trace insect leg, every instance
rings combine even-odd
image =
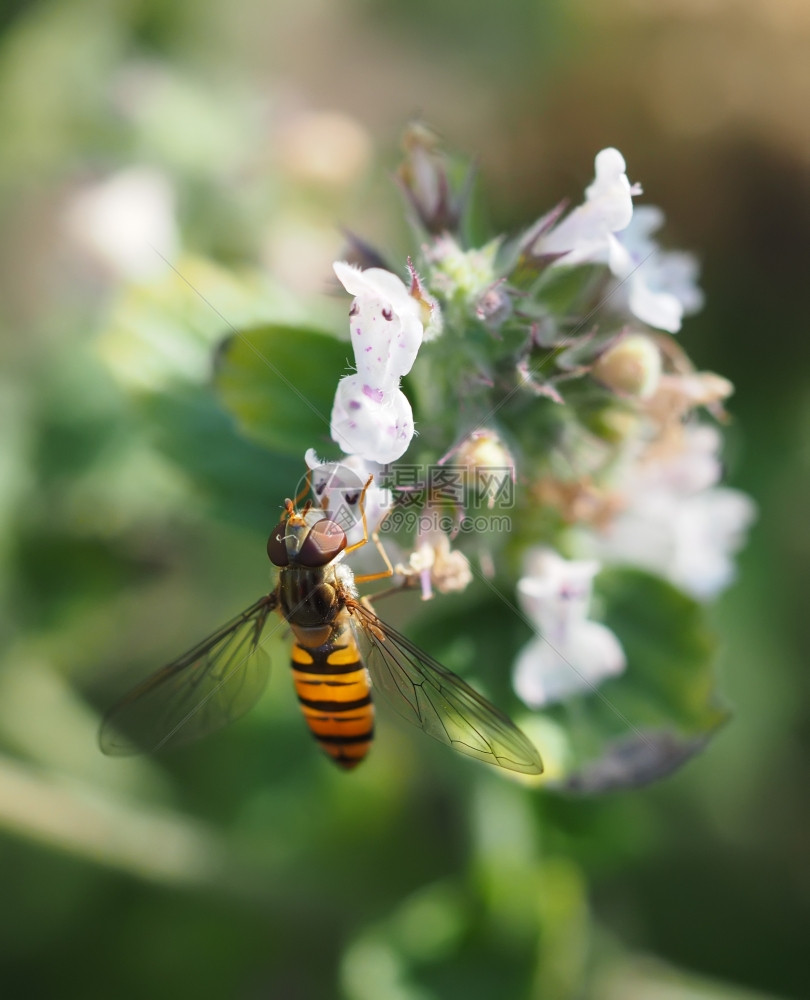
[[[371,475],[366,482],[359,499],[359,507],[361,515],[363,528],[363,538],[344,550],[347,555],[363,546],[371,539],[385,563],[386,569],[377,573],[361,575],[354,578],[356,583],[365,583],[394,576],[394,568],[384,548],[376,530],[369,535],[365,507],[365,495],[373,480]]]
[[[347,547],[344,551],[346,555],[360,548],[368,542],[369,536],[367,521],[365,511],[365,498],[367,491],[373,480],[373,475],[368,478],[359,497],[359,505],[363,528],[363,536],[361,540]]]
[[[386,570],[371,574],[367,574],[356,576],[355,583],[364,583],[392,577],[395,571],[386,551],[376,531],[370,537],[381,556],[386,566]],[[397,590],[401,588],[392,588],[392,590]]]

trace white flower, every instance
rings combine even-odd
[[[535,255],[560,255],[555,266],[572,266],[587,263],[606,263],[617,282],[610,300],[623,304],[637,318],[655,328],[674,333],[680,330],[683,315],[695,312],[702,307],[703,296],[695,281],[698,269],[696,260],[687,253],[662,251],[650,236],[663,224],[663,213],[655,206],[640,206],[634,210],[632,196],[642,193],[639,186],[630,184],[625,171],[625,162],[618,150],[609,147],[598,154],[595,161],[596,178],[586,191],[586,201],[567,215],[562,221],[534,243],[532,251]]]
[[[410,371],[423,338],[423,302],[412,296],[403,282],[390,272],[377,268],[361,271],[343,262],[336,262],[333,269],[344,287],[355,297],[350,313],[350,326],[357,373],[343,378],[338,386],[331,418],[331,436],[346,453],[358,455],[366,460],[386,464],[399,458],[406,450],[414,434],[412,410],[399,385],[401,377]]]
[[[325,511],[330,519],[336,521],[346,533],[349,546],[363,539],[363,527],[360,501],[362,497],[368,536],[376,530],[393,505],[392,492],[378,483],[381,469],[378,464],[366,461],[357,455],[348,456],[338,462],[325,462],[319,459],[314,449],[306,451],[305,460],[310,472],[311,487],[317,502]],[[367,487],[370,477],[375,478]]]
[[[461,592],[473,581],[472,573],[468,558],[461,552],[451,548],[450,540],[445,532],[438,528],[428,527],[419,531],[415,549],[409,560],[409,570],[420,577],[423,601],[432,599],[434,586],[440,593]]]
[[[665,452],[661,457],[643,460],[632,475],[636,478],[630,480],[630,488],[638,492],[660,490],[686,496],[715,486],[721,480],[723,469],[720,453],[723,438],[715,425],[691,423],[683,427],[679,448]]]
[[[179,242],[175,213],[174,192],[168,178],[162,173],[149,167],[135,167],[119,172],[81,191],[73,198],[66,211],[65,222],[70,235],[106,267],[125,279],[144,280],[161,273],[168,267],[164,258],[171,260],[177,253]]]
[[[629,226],[633,213],[632,197],[641,193],[640,185],[631,185],[627,177],[625,160],[616,148],[605,148],[595,157],[595,180],[586,190],[586,202],[571,211],[556,227],[536,241],[532,249],[535,255],[565,255],[556,263],[567,266],[593,262],[608,262],[618,245],[614,234]]]
[[[743,544],[745,532],[755,518],[755,504],[741,491],[716,486],[722,471],[719,455],[720,435],[713,426],[694,425],[684,428],[682,448],[657,459],[648,459],[637,464],[627,472],[623,488],[627,504],[594,545],[593,550],[602,561],[637,566],[663,577],[700,600],[710,600],[730,584],[734,577],[733,556]]]
[[[735,567],[732,557],[744,544],[746,533],[755,516],[755,505],[747,495],[734,489],[718,487],[704,491],[681,503],[674,529],[675,540],[669,577],[679,586],[700,600],[709,600],[733,583]]]
[[[663,212],[655,206],[638,206],[631,221],[613,246],[609,262],[612,273],[620,283],[614,294],[618,301],[624,301],[632,314],[652,327],[674,333],[680,330],[683,315],[696,312],[703,306],[703,295],[696,283],[698,264],[694,257],[688,253],[662,250],[650,236],[660,228],[664,220]]]
[[[518,583],[518,600],[539,634],[520,653],[515,665],[513,679],[516,693],[530,707],[540,707],[592,689],[604,679],[622,672],[626,665],[624,653],[613,632],[603,625],[587,618],[592,590],[592,580],[600,568],[597,561],[567,561],[551,549],[538,549],[531,553],[527,563],[527,573]]]

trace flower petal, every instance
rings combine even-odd
[[[586,201],[571,212],[549,232],[536,241],[532,252],[537,255],[550,255],[565,254],[555,264],[569,266],[588,262],[603,262],[609,258],[611,235],[627,227],[633,215],[633,195],[639,193],[638,188],[631,185],[625,172],[626,167],[624,159],[619,151],[613,148],[606,148],[595,157],[595,181],[586,189]]]
[[[335,261],[333,265],[333,270],[346,291],[356,297],[365,297],[385,302],[401,315],[409,313],[418,317],[420,306],[412,297],[403,281],[393,273],[382,268],[370,268],[362,270],[344,261]]]
[[[405,395],[397,388],[383,394],[373,391],[359,374],[345,377],[339,382],[331,417],[331,437],[348,454],[357,455],[366,460],[385,464],[396,460],[406,451],[414,432],[412,409]]]
[[[398,379],[410,371],[422,342],[424,330],[421,320],[421,304],[411,296],[403,282],[390,272],[377,268],[361,271],[343,262],[334,262],[335,272],[348,291],[356,296],[350,314],[351,339],[358,373],[362,375],[369,386],[383,393],[398,386]]]
[[[619,302],[625,301],[633,315],[657,329],[675,333],[680,330],[683,314],[697,312],[703,304],[703,295],[696,283],[698,264],[693,256],[683,252],[663,251],[651,235],[662,226],[664,218],[663,212],[656,206],[643,205],[636,208],[629,225],[614,240],[609,257],[609,265],[613,274],[624,286],[617,290]]]
[[[549,548],[531,550],[526,561],[526,575],[519,580],[517,587],[518,598],[523,609],[537,628],[553,642],[564,642],[568,630],[585,619],[591,597],[593,578],[599,570],[599,563],[594,560],[566,561]]]
[[[326,512],[328,517],[338,523],[346,533],[349,546],[363,539],[362,513],[360,507],[361,498],[366,518],[366,525],[369,534],[376,530],[393,505],[393,497],[390,490],[377,484],[381,470],[378,463],[365,460],[358,455],[351,455],[340,461],[324,462],[317,455],[314,449],[309,449],[304,456],[310,472],[311,487],[316,499]]]
[[[733,556],[743,544],[745,533],[757,515],[755,504],[746,494],[730,488],[714,488],[696,495],[681,505],[677,526],[677,541],[670,570],[671,580],[700,600],[710,600],[731,584],[735,575]]]
[[[608,230],[614,232],[622,230],[629,225],[633,214],[632,194],[640,192],[634,190],[627,177],[624,157],[617,149],[609,147],[600,151],[595,158],[595,180],[586,190],[586,200],[591,203],[598,203],[603,220]]]
[[[517,659],[514,671],[513,682],[516,693],[528,706],[536,708],[560,701],[577,694],[588,694],[602,681],[623,671],[626,665],[626,659],[621,646],[613,633],[605,625],[583,620],[565,645],[553,645],[543,637],[537,637],[524,647]]]
[[[655,292],[646,285],[642,266],[629,278],[628,307],[635,317],[655,328],[674,334],[682,328],[683,306],[676,296],[664,291]]]

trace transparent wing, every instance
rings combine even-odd
[[[350,609],[375,687],[384,693],[393,708],[406,720],[418,726],[429,735],[462,753],[503,768],[528,774],[540,774],[544,768],[536,748],[509,718],[458,677],[378,618],[362,605],[352,604]]]
[[[102,721],[99,740],[103,753],[114,756],[156,751],[168,746],[179,746],[193,741],[218,729],[242,715],[255,704],[265,687],[269,674],[269,658],[259,645],[266,618],[277,603],[275,593],[265,596],[175,661],[162,668],[134,688],[108,710]]]

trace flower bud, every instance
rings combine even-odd
[[[486,500],[490,509],[494,506],[496,499],[505,497],[515,479],[515,462],[509,450],[493,430],[481,429],[472,432],[447,458],[454,457],[454,464],[466,467],[470,478],[470,485],[475,491],[476,496]]]
[[[447,158],[439,151],[439,141],[437,136],[423,124],[416,122],[410,125],[403,138],[405,157],[397,172],[397,178],[420,223],[430,235],[437,235],[447,232],[457,232],[469,198],[471,171],[469,171],[460,191],[454,192],[449,178]]]
[[[437,238],[427,252],[427,257],[431,265],[431,287],[439,293],[446,302],[455,302],[478,311],[483,299],[490,292],[497,290],[499,282],[495,269],[495,262],[500,241],[492,241],[483,247],[469,250],[462,249],[457,240],[446,234]],[[483,306],[491,312],[501,307],[500,296],[496,296],[495,300]]]
[[[639,334],[629,334],[608,348],[598,359],[591,369],[591,374],[606,387],[621,395],[625,395],[646,399],[653,395],[657,387],[661,373],[661,356],[658,348],[649,337]]]
[[[502,281],[498,281],[488,288],[479,299],[476,306],[476,314],[491,330],[495,330],[499,327],[511,316],[513,309],[511,297],[504,287]]]

